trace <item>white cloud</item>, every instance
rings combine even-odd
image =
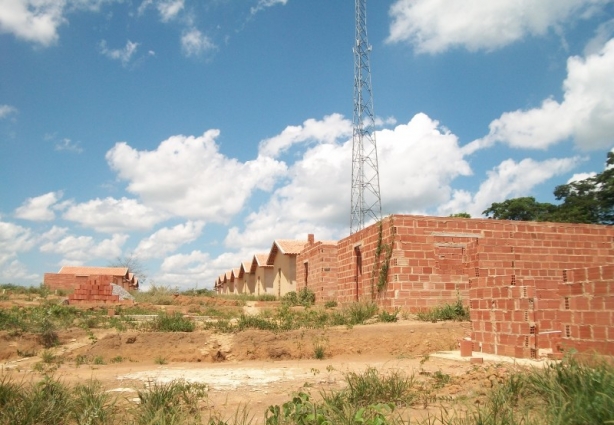
[[[309,233],[314,233],[318,239],[335,239],[345,235],[349,227],[351,160],[352,141],[348,140],[343,143],[321,143],[307,150],[302,158],[292,165],[288,173],[289,182],[275,191],[268,203],[247,217],[243,231],[235,227],[230,229],[225,240],[226,246],[236,248],[248,246],[253,247],[265,246],[276,238],[303,238]],[[383,130],[376,133],[379,155],[380,183],[384,213],[421,212],[436,208],[440,203],[448,200],[452,191],[450,184],[455,177],[472,173],[469,165],[465,162],[456,136],[440,128],[437,122],[422,114],[417,114],[408,124],[400,125],[393,130]]]
[[[219,222],[226,222],[242,209],[254,190],[271,190],[277,179],[287,173],[285,164],[263,156],[244,163],[221,154],[214,140],[219,134],[219,130],[211,130],[199,137],[174,136],[162,142],[154,151],[138,151],[124,143],[118,143],[107,153],[106,158],[111,168],[118,173],[119,178],[128,181],[127,190],[139,196],[144,204],[175,216]]]
[[[157,231],[149,237],[140,242],[135,251],[138,257],[143,259],[152,258],[161,258],[174,251],[182,245],[193,241],[200,237],[205,223],[201,221],[189,221],[184,224],[177,225],[171,228],[167,227],[161,229]]]
[[[122,67],[128,65],[133,56],[136,52],[138,48],[139,44],[128,40],[125,47],[121,49],[109,49],[105,40],[100,41],[100,50],[103,55],[110,59],[114,60],[118,60],[122,63]]]
[[[185,0],[144,0],[141,4],[138,9],[138,13],[141,14],[150,6],[154,5],[160,15],[162,22],[168,22],[176,18],[180,12],[184,9],[185,5]]]
[[[118,257],[122,254],[122,247],[128,238],[128,235],[119,234],[115,234],[109,239],[105,239],[98,242],[93,237],[87,236],[66,236],[61,239],[46,243],[40,246],[40,251],[44,253],[51,253],[63,255],[60,264],[80,265],[94,259],[101,259],[110,261]]]
[[[199,56],[204,53],[209,52],[216,49],[217,47],[211,39],[195,28],[191,28],[191,29],[184,31],[181,38],[181,48],[184,55],[188,57],[195,56]]]
[[[542,36],[552,29],[557,30],[560,26],[568,21],[591,16],[612,0],[498,0],[494,1],[474,0],[455,1],[443,0],[397,0],[391,7],[389,12],[392,20],[388,42],[406,42],[412,44],[417,52],[430,53],[439,53],[455,47],[462,47],[471,51],[484,50],[494,50],[523,39],[528,36]]]
[[[17,112],[17,109],[14,107],[9,105],[3,104],[4,105],[0,105],[0,119],[2,119],[8,117],[9,115]]]
[[[584,180],[588,178],[594,177],[597,173],[595,172],[591,172],[587,173],[577,173],[573,175],[568,179],[567,184]]]
[[[590,55],[586,58],[570,57],[567,62],[568,75],[563,84],[564,100],[560,103],[552,99],[545,100],[539,108],[504,113],[501,117],[491,122],[488,135],[469,144],[464,148],[467,153],[492,145],[497,142],[503,142],[518,148],[526,148],[545,149],[554,144],[572,138],[577,146],[584,150],[611,148],[613,144],[612,135],[614,131],[614,70],[614,39],[611,39],[598,54]]]
[[[352,134],[352,122],[346,119],[340,114],[331,114],[320,121],[313,119],[309,119],[304,122],[302,126],[289,126],[280,134],[276,136],[262,141],[259,146],[259,153],[263,155],[275,158],[289,149],[292,145],[309,141],[320,143],[333,143],[341,137],[346,137]]]
[[[0,0],[0,32],[12,34],[20,39],[47,47],[56,43],[59,37],[57,32],[59,27],[68,22],[65,15],[69,12],[84,10],[95,12],[104,4],[122,0]]]
[[[164,285],[175,286],[184,288],[205,287],[211,288],[216,277],[226,271],[240,266],[240,261],[247,258],[236,253],[225,253],[213,259],[207,253],[196,250],[186,254],[179,254],[167,257],[163,262],[158,275],[152,276],[151,281],[163,283]]]
[[[17,253],[28,251],[33,248],[36,242],[36,238],[29,229],[9,222],[0,221],[0,268],[2,268],[16,257]]]
[[[55,212],[51,209],[63,196],[63,192],[59,191],[57,192],[52,192],[33,198],[29,198],[19,207],[15,211],[15,215],[17,218],[35,221],[50,221],[55,219]]]
[[[288,1],[289,0],[258,0],[258,1],[257,5],[251,8],[250,11],[251,15],[253,15],[265,9],[279,4],[280,5],[286,5]]]
[[[164,0],[157,3],[157,8],[163,22],[167,22],[175,18],[184,7],[184,0]]]
[[[399,125],[393,130],[384,130],[377,133],[379,153],[380,184],[384,211],[390,213],[421,213],[433,208],[449,198],[451,191],[450,185],[453,179],[459,176],[466,176],[472,173],[470,166],[465,160],[456,136],[440,126],[438,122],[422,113],[418,113],[407,125]]]
[[[77,153],[81,153],[84,151],[83,150],[80,145],[80,142],[74,142],[67,138],[65,138],[60,141],[56,142],[54,148],[57,151],[67,151]]]
[[[166,218],[163,214],[134,200],[123,197],[120,200],[109,197],[102,199],[97,198],[80,204],[70,204],[63,216],[64,219],[79,223],[85,227],[94,229],[97,231],[111,233],[124,231],[141,230],[146,230],[151,228],[156,224]]]
[[[501,202],[507,199],[523,196],[528,196],[533,188],[553,177],[568,172],[576,166],[580,160],[577,156],[572,158],[552,159],[541,161],[536,161],[532,159],[525,159],[517,163],[511,159],[506,160],[487,173],[488,177],[480,186],[479,190],[473,195],[466,191],[455,191],[450,201],[442,205],[439,209],[440,215],[447,215],[466,211],[474,217],[482,216],[482,211],[490,207],[493,202]]]
[[[18,260],[13,260],[4,264],[0,261],[0,265],[2,265],[0,269],[0,282],[18,284],[25,282],[34,283],[43,283],[39,275],[29,272],[26,266]]]
[[[599,54],[600,51],[603,47],[614,35],[614,19],[613,19],[600,25],[595,32],[595,36],[589,41],[585,47],[584,51],[584,55],[587,56],[595,54]]]
[[[44,46],[48,46],[56,42],[58,38],[57,28],[66,21],[63,15],[63,10],[66,2],[61,0],[0,0],[0,31],[6,33],[11,33],[21,39],[39,44]]]

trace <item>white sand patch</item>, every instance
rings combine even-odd
[[[197,369],[163,368],[163,369],[144,371],[118,376],[117,380],[136,380],[145,382],[168,383],[179,380],[183,380],[190,383],[196,383],[207,384],[210,389],[223,391],[245,387],[261,387],[280,382],[289,382],[301,379],[306,379],[313,376],[301,369],[285,368],[258,369],[254,368],[231,368]]]

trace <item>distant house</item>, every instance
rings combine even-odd
[[[304,240],[275,240],[271,248],[267,261],[267,265],[273,267],[273,280],[274,294],[279,298],[291,291],[297,291],[296,276],[296,262],[297,256],[303,249],[308,242]]]
[[[127,290],[136,290],[139,286],[138,278],[125,267],[97,267],[75,266],[63,266],[58,273],[45,273],[44,278],[44,285],[53,290],[61,289],[62,290],[74,290],[80,285],[92,280],[92,279],[107,283],[112,283],[120,286]]]
[[[250,273],[254,275],[255,289],[255,295],[270,294],[274,294],[273,288],[273,267],[267,264],[268,254],[255,254],[251,262]]]
[[[243,293],[250,294],[255,294],[255,273],[251,273],[251,261],[243,261],[239,270],[239,278],[243,279],[244,289]]]
[[[244,284],[243,279],[240,275],[240,270],[241,269],[237,268],[232,270],[231,275],[231,280],[233,281],[234,285],[234,293],[239,294],[243,294],[244,288]]]

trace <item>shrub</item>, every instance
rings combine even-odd
[[[393,313],[389,313],[384,310],[378,315],[378,318],[380,322],[397,322],[398,320],[398,315],[399,311],[397,308]]]
[[[195,324],[190,320],[184,317],[180,313],[176,313],[172,315],[169,315],[165,313],[161,313],[151,324],[152,330],[160,332],[192,332],[195,328]]]
[[[324,307],[328,309],[331,308],[337,307],[338,304],[337,301],[331,300],[325,302]]]
[[[377,313],[378,307],[374,303],[356,302],[347,306],[343,311],[344,316],[346,316],[347,320],[347,324],[354,325],[359,324],[363,324],[365,320],[369,319]]]
[[[304,287],[297,292],[291,291],[284,295],[281,299],[282,304],[289,306],[303,306],[307,307],[312,306],[315,302],[315,293],[307,287]]]
[[[435,307],[425,312],[421,312],[417,313],[418,320],[427,321],[443,320],[462,321],[469,321],[470,319],[469,309],[463,305],[460,297],[455,304],[448,304]]]

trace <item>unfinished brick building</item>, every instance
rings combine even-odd
[[[611,266],[614,261],[614,228],[609,226],[527,222],[394,215],[338,242],[338,270],[337,301],[345,303],[362,299],[373,299],[383,308],[414,311],[457,301],[458,297],[471,307],[473,350],[517,357],[536,357],[568,347],[583,349],[594,348],[603,353],[614,354],[612,292],[614,286]]]
[[[139,286],[138,278],[125,267],[96,267],[74,266],[63,266],[58,273],[44,273],[44,285],[53,290],[64,290],[71,291],[76,289],[81,285],[88,282],[90,276],[99,276],[109,282],[120,286],[127,290],[136,290]]]
[[[296,273],[297,289],[308,288],[316,295],[316,302],[337,301],[337,241],[315,241],[314,234],[308,236],[308,243],[298,255],[296,259]]]

